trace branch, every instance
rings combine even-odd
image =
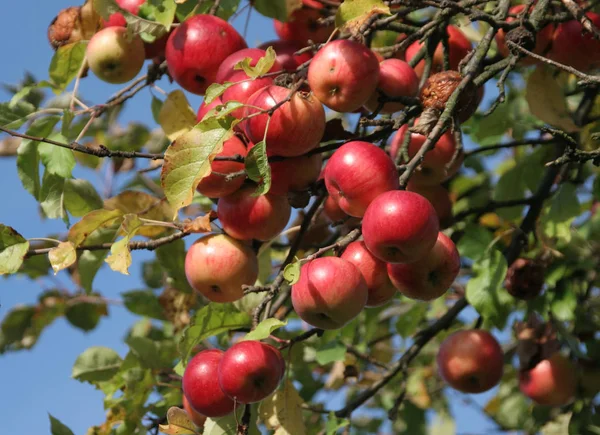
[[[586,31],[593,34],[596,39],[600,39],[600,32],[590,19],[586,16],[584,10],[573,0],[561,0],[564,6],[566,7],[576,20],[578,20]]]
[[[518,147],[532,145],[530,146],[541,145],[548,145],[557,143],[557,139],[553,138],[543,138],[539,139],[535,139],[514,141],[505,143],[481,147],[467,152],[465,152],[465,159],[470,156],[485,152],[502,149]]]
[[[237,435],[248,435],[250,426],[251,412],[251,406],[250,404],[246,404],[245,406],[243,415],[240,424],[238,424],[237,429]]]

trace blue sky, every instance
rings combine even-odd
[[[48,412],[60,419],[77,434],[84,434],[88,427],[104,421],[103,396],[89,385],[80,383],[70,378],[72,364],[80,353],[90,346],[109,346],[124,356],[126,347],[121,340],[127,328],[139,319],[118,306],[111,306],[109,318],[103,318],[98,328],[86,334],[74,329],[61,319],[46,329],[36,346],[32,350],[0,355],[0,390],[4,392],[0,414],[3,433],[23,433],[38,434],[49,433]],[[39,80],[47,78],[47,68],[53,53],[46,39],[46,28],[58,11],[73,4],[73,0],[31,1],[4,2],[2,9],[5,18],[0,29],[0,38],[4,41],[3,48],[4,61],[0,73],[0,83],[17,83],[26,71],[30,71]],[[17,175],[14,159],[2,158],[0,162],[0,178],[2,205],[0,209],[0,222],[13,227],[27,238],[38,237],[66,230],[64,224],[58,221],[42,221],[39,217],[37,203],[22,187]],[[54,278],[46,278],[35,282],[20,278],[0,279],[0,320],[15,305],[33,303],[43,290],[59,286],[69,287],[69,278],[62,271]],[[139,251],[134,253],[134,264],[128,277],[103,269],[95,280],[95,286],[105,297],[118,299],[121,292],[141,287],[139,264],[150,255]],[[460,394],[452,394],[457,412],[459,432],[486,433],[489,424],[480,414],[461,404]],[[126,106],[121,122],[138,121],[153,124],[150,108],[151,93],[143,92]],[[249,47],[275,38],[272,23],[253,12],[246,36]],[[121,88],[105,84],[91,76],[82,82],[80,92],[90,102],[99,103]],[[77,176],[85,177],[96,184],[100,182],[100,177],[88,172],[76,172]],[[239,30],[243,31],[246,12],[233,23]],[[192,107],[198,107],[201,98],[190,96]],[[164,80],[159,85],[168,92],[171,88]]]

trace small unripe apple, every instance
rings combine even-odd
[[[244,183],[245,177],[239,176],[228,181],[225,176],[219,174],[229,174],[244,170],[244,162],[226,161],[213,161],[211,164],[212,173],[201,180],[197,187],[198,192],[210,198],[219,198],[233,193],[239,189]],[[237,155],[245,157],[247,153],[245,145],[237,136],[234,136],[224,142],[223,149],[217,156],[224,157],[231,157]]]
[[[555,353],[550,358],[540,361],[533,369],[519,373],[519,382],[520,390],[528,397],[538,404],[550,406],[562,406],[567,404],[572,401],[576,393],[577,379],[575,367],[567,357],[559,353]]]
[[[187,414],[189,419],[199,428],[203,428],[207,417],[203,415],[194,409],[189,402],[185,395],[183,395],[183,407]]]
[[[211,301],[223,303],[236,301],[243,297],[242,285],[253,285],[258,277],[258,262],[257,257],[251,247],[226,235],[220,234],[213,234],[201,238],[190,247],[186,255],[185,264],[185,271],[188,281],[193,288]]]
[[[462,330],[452,334],[443,341],[439,349],[437,357],[437,364],[441,377],[454,389],[467,393],[479,393],[489,390],[498,384],[503,374],[503,367],[504,363],[502,350],[498,342],[489,332],[482,330]]]
[[[419,79],[414,70],[405,62],[401,60],[392,58],[381,61],[379,65],[379,80],[376,91],[372,95],[366,103],[365,107],[372,111],[376,110],[379,106],[379,97],[382,94],[388,97],[416,97],[419,87]],[[379,113],[394,113],[403,109],[404,105],[399,102],[386,102],[383,106]]]
[[[100,79],[106,82],[114,84],[119,84],[127,82],[132,79],[140,72],[145,60],[144,43],[138,35],[127,37],[127,29],[122,27],[110,27],[101,30],[94,35],[88,44],[86,51],[86,56],[88,64],[93,73]]]
[[[197,354],[188,362],[182,380],[183,392],[193,409],[208,417],[221,417],[229,414],[235,409],[235,403],[222,390],[219,384],[219,375],[218,371],[219,363],[223,357],[224,352],[217,349],[203,350]]]
[[[283,377],[285,369],[284,361],[279,351],[272,346],[258,341],[249,340],[238,342],[226,351],[219,364],[218,372],[219,384],[224,393],[237,402],[246,404],[260,401],[267,397],[276,389]]]

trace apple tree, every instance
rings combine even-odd
[[[134,281],[119,302],[147,323],[122,333],[129,350],[124,356],[106,347],[90,347],[73,362],[72,377],[104,393],[105,421],[90,422],[89,434],[287,434],[450,433],[470,427],[455,411],[454,401],[476,408],[499,433],[600,434],[599,404],[594,398],[600,389],[600,213],[599,147],[600,125],[600,9],[595,2],[568,0],[497,1],[459,0],[89,0],[49,16],[48,39],[55,53],[44,81],[27,75],[0,107],[3,154],[14,155],[23,194],[36,198],[43,218],[64,221],[63,234],[36,234],[35,229],[0,226],[0,274],[36,278],[60,272],[73,290],[48,290],[39,295],[38,304],[10,308],[1,321],[0,352],[8,354],[33,348],[47,325],[63,315],[76,329],[92,330],[112,304],[94,283],[96,275],[141,270],[143,289]],[[242,28],[227,22],[245,14],[267,16],[279,38],[251,48]],[[152,91],[152,126],[137,122],[117,129],[122,108],[142,92]],[[115,94],[93,102],[78,91],[84,80],[115,84]],[[72,434],[57,416],[50,419],[52,434]],[[202,106],[191,108],[188,96],[203,95]],[[135,261],[140,250],[152,252],[151,260]],[[108,188],[93,176],[102,170]]]

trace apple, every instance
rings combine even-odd
[[[339,222],[345,220],[349,217],[339,206],[337,201],[333,198],[328,195],[324,202],[324,212],[328,219],[333,223]]]
[[[316,9],[321,9],[325,8],[325,4],[318,0],[302,0],[302,4],[305,6],[310,7]],[[329,3],[334,3],[339,4],[344,0],[329,0]]]
[[[325,114],[323,106],[311,93],[297,92],[292,95],[290,101],[287,101],[275,110],[271,117],[266,113],[256,114],[270,109],[290,96],[290,90],[281,86],[272,85],[255,92],[247,101],[245,116],[249,117],[242,125],[249,140],[254,143],[265,140],[267,149],[270,155],[276,155],[288,157],[295,157],[306,153],[318,145],[325,131]]]
[[[190,286],[211,301],[221,303],[237,301],[243,297],[242,285],[253,285],[258,277],[258,261],[256,255],[249,245],[222,234],[212,234],[201,238],[191,245],[186,255],[185,262],[185,273]]]
[[[187,364],[182,380],[182,385],[184,394],[192,408],[207,417],[221,417],[229,414],[235,409],[235,403],[222,390],[219,384],[218,373],[219,364],[224,355],[223,351],[216,349],[211,349],[202,351],[195,355]]]
[[[286,197],[269,193],[261,196],[254,196],[254,187],[249,186],[241,189],[230,195],[222,197],[218,200],[217,211],[218,217],[226,233],[239,240],[249,240],[254,239],[265,241],[272,239],[281,233],[286,226],[291,215],[291,208]]]
[[[392,299],[396,293],[396,289],[389,279],[386,267],[386,263],[375,257],[366,247],[363,241],[356,241],[349,244],[341,256],[341,258],[355,265],[361,273],[367,285],[368,291],[368,297],[366,306],[371,307],[383,305]]]
[[[305,47],[304,45],[293,41],[277,40],[272,41],[260,45],[259,48],[266,50],[270,46],[275,50],[277,57],[276,56],[277,61],[285,72],[295,72],[298,67],[313,58],[311,52],[307,52],[297,55],[295,53]]]
[[[345,144],[335,151],[329,160],[324,172],[324,180],[329,194],[338,204],[341,209],[350,216],[362,217],[370,203],[379,195],[388,191],[398,189],[399,185],[397,169],[390,157],[381,149],[371,143],[359,141],[353,141]]]
[[[396,190],[383,193],[373,200],[365,212],[363,220],[363,238],[368,249],[378,258],[384,261],[394,263],[412,263],[424,258],[434,247],[438,238],[439,224],[435,210],[429,201],[421,195],[411,192]]]
[[[450,226],[453,218],[452,213],[453,204],[447,189],[441,185],[424,186],[414,182],[411,178],[406,187],[406,190],[417,193],[421,195],[430,201],[434,208],[438,217],[440,224],[440,228],[446,228]]]
[[[283,40],[299,43],[306,46],[310,40],[315,43],[322,43],[328,40],[335,28],[332,24],[326,25],[319,24],[319,20],[325,17],[317,10],[306,8],[294,10],[286,23],[274,19],[274,25],[275,31],[279,38]]]
[[[276,389],[283,377],[285,369],[284,361],[279,351],[270,345],[257,341],[249,340],[239,342],[228,349],[219,363],[218,372],[219,384],[223,392],[238,403],[245,404],[259,402],[271,394]]]
[[[380,62],[379,67],[379,80],[376,92],[374,92],[364,106],[371,111],[376,110],[379,106],[379,96],[383,94],[388,97],[415,97],[419,89],[419,79],[415,72],[408,63],[398,59],[391,58]],[[394,113],[404,109],[404,104],[397,102],[386,102],[379,113]]]
[[[577,20],[572,20],[558,24],[553,36],[552,44],[547,56],[549,58],[560,63],[565,64],[583,72],[587,72],[600,67],[600,42],[590,33],[584,32],[581,23]],[[586,12],[586,15],[596,27],[600,27],[600,15],[593,12]]]
[[[186,90],[195,94],[203,95],[208,87],[215,82],[217,71],[220,65],[230,54],[247,47],[246,42],[230,24],[218,17],[211,15],[199,14],[189,18],[179,25],[171,34],[168,39],[165,54],[170,75],[176,82]]]
[[[138,15],[140,6],[146,2],[146,0],[115,0],[117,5],[121,8],[129,12],[134,15]],[[102,19],[103,26],[106,27],[125,27],[127,24],[125,18],[122,13],[118,12],[110,15],[109,19],[107,20]]]
[[[308,262],[301,267],[300,279],[292,286],[291,295],[294,309],[301,319],[315,327],[323,329],[339,329],[356,317],[362,310],[366,304],[368,297],[368,290],[366,282],[358,268],[353,264],[338,257],[322,257]]]
[[[551,43],[555,27],[553,24],[548,24],[535,35],[535,46],[533,52],[540,55],[544,55],[548,49]],[[498,46],[498,50],[502,55],[506,57],[511,53],[506,43],[506,33],[501,27],[496,35],[496,41]],[[513,22],[519,14],[521,14],[525,8],[525,5],[520,5],[512,6],[509,10],[509,14],[516,17],[509,17],[505,20],[508,22]],[[539,63],[539,61],[530,57],[525,57],[520,61],[525,65],[530,65]]]
[[[458,70],[459,62],[471,51],[472,47],[471,43],[461,30],[451,24],[446,27],[448,36],[449,52],[449,69],[454,70]],[[431,71],[432,74],[442,71],[443,67],[443,49],[441,41],[437,46],[434,53]],[[408,63],[421,49],[423,43],[419,41],[415,41],[406,49],[405,58]],[[426,64],[424,59],[417,63],[414,69],[419,78],[422,76]]]
[[[86,56],[88,64],[93,73],[100,79],[106,82],[114,84],[119,84],[127,82],[134,78],[140,71],[144,63],[144,44],[139,35],[127,36],[127,29],[123,27],[108,27],[97,32],[91,39],[88,44],[86,51]]]
[[[454,175],[459,169],[465,156],[461,153],[450,168],[447,167],[456,152],[457,146],[453,136],[451,132],[447,131],[440,138],[432,149],[426,153],[417,171],[412,174],[410,180],[416,185],[437,185]],[[400,150],[404,140],[405,135],[408,129],[408,125],[403,125],[395,134],[391,140],[390,149],[390,156],[395,160]],[[426,136],[416,133],[410,133],[411,136],[407,151],[409,158],[413,158],[421,148],[426,140]]]
[[[456,278],[460,270],[460,256],[454,242],[448,237],[440,232],[433,249],[418,261],[407,264],[387,264],[387,271],[391,281],[401,294],[409,298],[424,301],[429,301],[444,295]]]
[[[212,173],[201,180],[197,187],[198,192],[210,198],[219,198],[233,193],[239,189],[245,181],[245,177],[240,176],[227,181],[225,176],[219,174],[229,174],[243,170],[245,166],[243,162],[225,161],[212,161],[211,168]],[[216,156],[227,157],[238,155],[245,157],[247,153],[245,145],[237,136],[234,136],[224,142],[222,151]]]
[[[284,160],[271,162],[271,188],[270,193],[284,195],[291,191],[299,191],[304,190],[316,182],[321,172],[322,162],[323,158],[321,152],[310,156],[303,156],[288,158]]]
[[[538,404],[550,406],[562,406],[567,404],[572,401],[576,393],[577,381],[577,375],[575,367],[567,357],[559,353],[555,353],[550,358],[540,361],[533,369],[519,373],[519,386],[522,393]]]
[[[194,409],[189,402],[186,396],[183,394],[183,407],[187,414],[189,419],[198,427],[200,428],[204,427],[205,422],[207,417],[203,415]]]
[[[436,358],[439,372],[441,376],[452,388],[465,393],[479,393],[489,390],[498,384],[503,374],[503,367],[504,363],[502,350],[496,339],[488,331],[476,329],[474,330],[462,330],[449,335],[441,344]]]
[[[357,42],[349,40],[335,40],[327,44],[318,51],[310,63],[308,70],[308,83],[317,98],[325,105],[331,109],[340,112],[352,112],[361,108],[376,90],[379,79],[379,61],[371,49]]]
[[[220,97],[217,97],[210,102],[212,103],[207,104],[203,101],[199,108],[198,112],[197,113],[197,122],[201,122],[206,114],[220,105],[224,105]]]

